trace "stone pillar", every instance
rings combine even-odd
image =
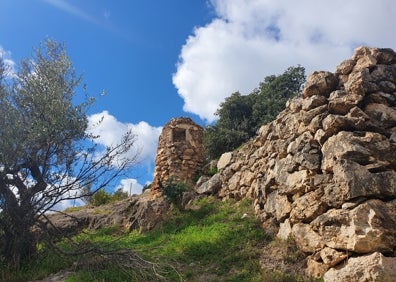
[[[161,193],[161,189],[171,177],[175,182],[182,182],[193,185],[192,180],[194,175],[201,166],[204,160],[203,133],[203,128],[195,123],[188,117],[172,118],[163,128],[162,132],[159,138],[157,153],[155,162],[154,177],[151,187],[151,192],[153,196],[159,195]]]

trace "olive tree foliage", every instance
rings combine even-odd
[[[305,81],[305,69],[299,65],[295,67],[289,67],[283,74],[267,76],[252,93],[246,95],[242,95],[238,92],[234,93],[222,102],[215,114],[219,117],[215,125],[207,126],[204,131],[204,142],[208,160],[220,157],[222,153],[233,150],[254,136],[259,128],[263,125],[274,120],[279,113],[285,108],[286,101],[292,97],[300,94],[302,86]]]
[[[128,131],[121,139],[119,143],[104,150],[94,142],[97,137],[88,133],[88,121],[86,113],[93,100],[86,95],[78,105],[74,103],[76,94],[80,89],[81,77],[76,74],[62,44],[47,40],[34,50],[32,58],[22,61],[16,74],[11,78],[5,76],[6,71],[4,63],[0,64],[0,111],[2,115],[0,122],[0,260],[8,264],[17,265],[37,252],[36,232],[45,233],[48,226],[47,212],[53,210],[58,203],[64,200],[71,200],[87,196],[82,193],[82,187],[88,186],[93,187],[92,192],[101,189],[123,173],[135,163],[137,155],[126,154],[134,147],[135,135]]]

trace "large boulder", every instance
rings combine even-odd
[[[220,170],[227,166],[231,162],[233,154],[231,153],[233,152],[227,152],[222,154],[217,163],[217,169]]]
[[[379,251],[377,252],[391,253],[396,243],[396,220],[395,216],[396,206],[396,201],[386,202],[374,199],[361,203],[351,210],[347,209],[332,209],[323,214],[319,215],[316,219],[312,221],[310,225],[312,229],[320,236],[321,240],[325,245],[334,249],[364,254]]]
[[[76,211],[48,214],[47,219],[43,219],[43,224],[46,224],[48,229],[51,234],[59,236],[68,236],[77,234],[84,229],[89,229],[93,230],[108,227],[116,226],[128,230],[139,230],[140,232],[150,230],[156,227],[165,219],[169,216],[169,204],[161,197],[154,199],[144,194],[143,195],[130,197],[124,200],[97,207],[85,206]]]
[[[369,282],[374,281],[387,282],[391,282],[395,281],[396,273],[396,257],[386,257],[378,252],[376,252],[369,255],[351,258],[346,262],[335,268],[332,268],[324,274],[324,282],[337,282],[341,281],[356,282]]]
[[[205,181],[196,185],[194,188],[195,192],[199,194],[213,194],[217,193],[220,188],[221,188],[222,184],[220,176],[220,174],[216,174],[211,177],[206,180],[208,181]]]

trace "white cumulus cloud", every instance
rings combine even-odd
[[[95,141],[100,145],[107,146],[111,146],[120,142],[120,138],[130,129],[136,136],[136,141],[130,153],[132,158],[137,152],[139,153],[137,163],[140,168],[146,171],[142,174],[151,174],[154,166],[159,135],[160,135],[163,127],[154,127],[143,121],[136,124],[121,122],[107,111],[105,111],[88,116],[89,128],[89,132],[94,135],[99,136]],[[129,178],[121,179],[115,190],[119,188],[123,189],[123,191],[134,194],[140,194],[142,191],[143,185],[138,183],[137,179]]]
[[[6,50],[0,45],[0,59],[3,61],[5,69],[5,73],[4,74],[6,78],[11,78],[16,76],[16,66],[15,62],[11,59],[11,52]]]
[[[136,140],[132,149],[130,152],[131,157],[137,153],[138,153],[138,163],[150,166],[154,163],[157,148],[158,140],[162,127],[154,127],[143,121],[136,124],[120,122],[112,115],[107,111],[102,111],[104,112],[93,114],[88,117],[89,127],[89,132],[94,135],[99,136],[95,141],[97,143],[104,146],[111,146],[119,143],[123,135],[130,130],[136,135]]]
[[[222,101],[236,91],[247,94],[254,89],[265,76],[273,74],[280,74],[290,66],[303,65],[308,74],[314,70],[325,70],[334,71],[336,65],[352,55],[353,49],[360,45],[396,48],[396,39],[393,35],[393,28],[396,24],[396,2],[392,0],[338,0],[328,1],[306,0],[297,1],[293,0],[278,1],[260,0],[212,0],[211,3],[216,15],[212,21],[205,26],[195,28],[192,35],[188,37],[180,53],[176,71],[173,76],[173,82],[184,102],[184,110],[198,115],[209,123],[215,120],[214,113]]]
[[[140,194],[142,193],[143,185],[139,184],[137,180],[132,178],[127,178],[129,179],[123,179],[121,180],[119,185],[116,188],[116,190],[121,189],[129,195]]]
[[[78,207],[83,206],[86,204],[82,199],[77,199],[73,200],[67,199],[69,200],[63,200],[58,203],[53,207],[52,206],[51,212],[56,211],[63,211],[68,208],[74,207]]]

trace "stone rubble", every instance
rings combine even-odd
[[[288,101],[286,108],[274,121],[261,127],[256,138],[236,151],[225,153],[218,163],[219,173],[196,187],[197,191],[211,192],[224,199],[230,198],[241,199],[247,197],[253,200],[256,213],[261,220],[266,231],[285,239],[292,236],[301,250],[307,253],[307,276],[324,277],[325,282],[336,281],[396,281],[396,76],[396,53],[390,49],[359,47],[355,51],[351,59],[347,59],[336,67],[335,73],[321,71],[312,73],[308,78],[301,96]]]

